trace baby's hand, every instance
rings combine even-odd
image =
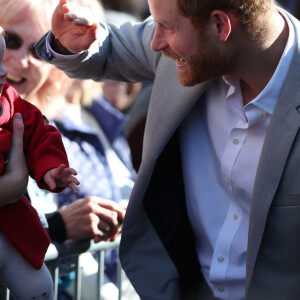
[[[79,181],[72,175],[77,175],[77,172],[72,168],[68,168],[63,164],[62,164],[58,167],[50,170],[45,173],[44,178],[45,183],[49,186],[50,190],[53,191],[58,187],[68,187],[72,189],[75,194],[77,194],[77,189],[75,185],[79,185]]]

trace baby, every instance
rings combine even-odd
[[[0,26],[0,154],[0,176],[3,174],[8,157],[12,136],[13,124],[13,116],[23,118],[24,126],[24,152],[30,176],[35,179],[39,187],[54,192],[60,192],[67,186],[77,193],[76,185],[80,184],[74,176],[78,173],[73,169],[68,167],[68,159],[62,141],[60,133],[52,126],[44,124],[43,114],[34,106],[21,98],[16,91],[5,82],[7,73],[2,62],[6,47],[5,42],[4,31]],[[12,199],[8,202],[3,203],[0,190],[0,277],[14,294],[20,294],[21,285],[29,284],[20,295],[24,299],[51,299],[53,295],[51,278],[43,262],[50,240],[47,233],[43,227],[36,211],[24,196],[18,200]],[[16,272],[21,272],[24,281],[18,283],[16,279]]]

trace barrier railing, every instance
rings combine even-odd
[[[75,296],[74,300],[81,300],[81,270],[79,262],[81,254],[88,252],[95,253],[98,262],[97,285],[94,289],[97,289],[97,300],[101,300],[101,288],[103,284],[104,272],[104,259],[105,251],[107,250],[118,249],[120,242],[120,237],[114,241],[110,242],[103,242],[95,243],[89,240],[79,242],[71,241],[67,241],[61,244],[59,243],[51,243],[47,251],[45,258],[45,262],[51,274],[53,279],[54,289],[54,299],[56,300],[58,296],[59,263],[60,259],[68,257],[75,257]],[[122,282],[124,274],[121,268],[120,262],[118,260],[117,269],[117,286],[119,291],[118,296],[118,300],[121,300],[122,296]],[[6,289],[5,300],[13,299],[12,298],[8,289]]]

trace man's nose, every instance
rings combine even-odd
[[[151,49],[156,52],[163,50],[168,47],[168,44],[166,40],[163,32],[160,28],[160,26],[161,25],[157,24],[154,36],[153,37],[151,44]]]

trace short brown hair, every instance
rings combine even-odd
[[[176,0],[179,13],[183,16],[191,19],[192,24],[196,27],[203,23],[203,21],[207,20],[213,10],[220,10],[233,13],[238,19],[245,29],[251,36],[253,39],[262,30],[260,22],[266,14],[270,9],[274,3],[274,0]]]

